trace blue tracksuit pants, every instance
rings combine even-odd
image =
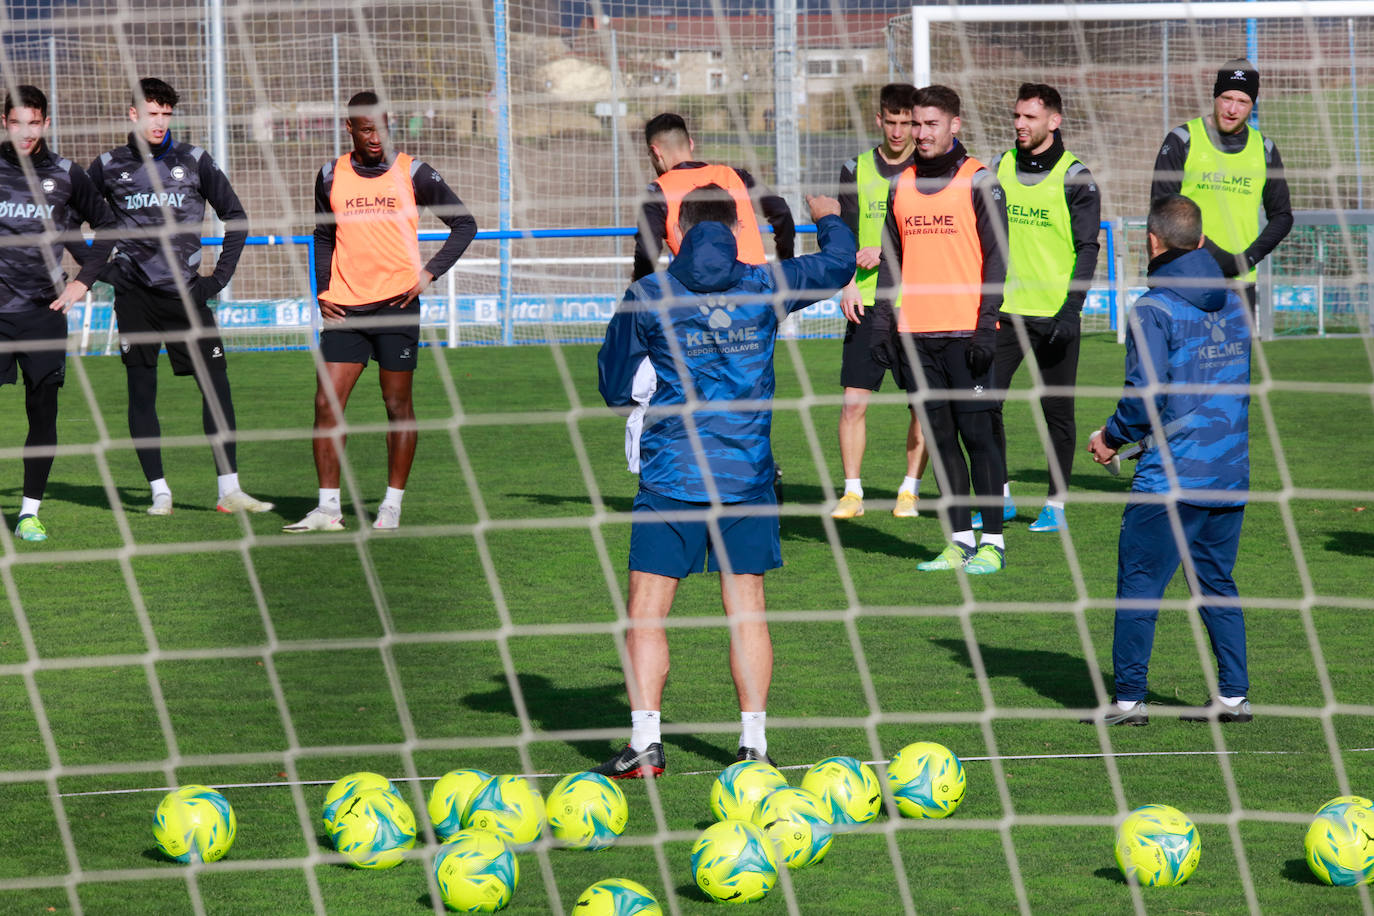
[[[1181,563],[1179,542],[1170,521],[1168,505],[1130,502],[1124,510],[1119,538],[1117,600],[1158,601]],[[1176,507],[1183,535],[1196,574],[1199,596],[1235,597],[1239,594],[1231,574],[1237,557],[1244,506],[1206,507],[1178,503]],[[1148,667],[1159,607],[1120,607],[1116,609],[1113,654],[1116,699],[1140,701],[1146,697]],[[1210,606],[1203,604],[1199,610],[1217,660],[1219,696],[1246,696],[1249,688],[1243,611],[1238,605]]]

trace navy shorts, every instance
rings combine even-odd
[[[779,524],[775,496],[771,488],[760,496],[744,502],[721,506],[719,515],[720,541],[711,535],[705,514],[712,509],[709,503],[683,502],[640,489],[634,501],[628,569],[681,579],[694,572],[721,570],[720,555],[723,548],[731,573],[760,574],[782,566]],[[696,514],[696,518],[675,518],[678,513]]]
[[[0,312],[0,385],[16,383],[18,377],[16,366],[22,370],[26,386],[32,390],[43,384],[62,385],[65,377],[67,331],[66,316],[61,312],[48,309],[45,303],[40,307],[14,312]]]
[[[383,369],[389,371],[414,372],[418,363],[420,324],[420,305],[418,299],[409,305],[399,308],[382,303],[347,308],[344,323],[325,325],[320,334],[320,351],[325,362],[367,364],[371,358]]]

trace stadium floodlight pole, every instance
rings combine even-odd
[[[1267,19],[1287,18],[1302,19],[1328,18],[1341,19],[1350,15],[1352,4],[1347,0],[1270,0],[1261,4],[1247,0],[1203,0],[1195,2],[1055,3],[1038,4],[954,5],[912,6],[913,79],[918,86],[931,83],[930,28],[931,23],[962,22],[1062,22],[1139,20]]]

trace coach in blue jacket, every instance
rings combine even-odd
[[[596,771],[617,779],[661,775],[665,765],[660,726],[661,698],[670,663],[664,623],[680,580],[695,571],[720,571],[722,600],[731,628],[730,662],[741,710],[742,730],[737,759],[768,759],[764,711],[772,674],[772,648],[764,613],[763,573],[781,565],[779,521],[773,489],[774,469],[770,440],[774,345],[779,323],[787,314],[832,295],[851,278],[857,243],[832,198],[807,198],[819,234],[820,252],[771,265],[751,266],[737,260],[738,210],[728,192],[713,183],[685,195],[680,210],[681,247],[668,268],[632,283],[610,322],[598,357],[599,389],[608,407],[626,411],[633,408],[633,378],[642,359],[648,356],[658,378],[641,437],[640,485],[631,529],[626,680],[633,715],[630,744]]]
[[[1181,716],[1186,721],[1250,722],[1244,619],[1232,573],[1236,561],[1249,482],[1248,425],[1251,331],[1240,298],[1228,288],[1215,259],[1203,248],[1202,219],[1198,205],[1183,196],[1171,195],[1153,202],[1147,225],[1151,259],[1148,269],[1149,292],[1137,300],[1130,313],[1126,360],[1126,392],[1112,417],[1089,441],[1094,460],[1106,464],[1123,444],[1140,442],[1143,447],[1132,484],[1133,497],[1124,510],[1119,539],[1117,601],[1113,655],[1116,701],[1105,714],[1105,724],[1145,725],[1148,720],[1144,699],[1159,600],[1180,564],[1182,545],[1186,545],[1196,577],[1190,588],[1200,599],[1222,599],[1198,608],[1217,660],[1218,695],[1201,713]]]

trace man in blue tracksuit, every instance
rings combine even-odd
[[[1139,441],[1143,447],[1132,484],[1133,497],[1124,510],[1119,539],[1117,605],[1113,649],[1116,701],[1103,717],[1106,724],[1143,725],[1149,721],[1145,704],[1147,673],[1159,603],[1180,562],[1183,544],[1188,548],[1185,572],[1193,595],[1223,600],[1198,607],[1217,660],[1218,696],[1199,714],[1183,715],[1185,721],[1250,722],[1244,619],[1232,573],[1236,561],[1249,482],[1248,422],[1251,334],[1241,299],[1228,286],[1214,258],[1203,248],[1202,215],[1196,203],[1178,194],[1154,201],[1147,225],[1151,259],[1148,270],[1149,291],[1131,309],[1127,342],[1125,393],[1109,421],[1090,439],[1089,450],[1097,462],[1107,464],[1122,446]]]
[[[641,361],[648,356],[657,378],[640,441],[640,487],[634,503],[630,550],[626,681],[632,710],[632,734],[628,746],[594,771],[617,779],[661,775],[665,764],[660,725],[661,699],[670,661],[664,624],[680,580],[695,571],[720,571],[722,600],[731,628],[731,669],[740,703],[742,727],[737,759],[768,759],[764,712],[772,671],[772,648],[764,613],[763,573],[782,565],[770,438],[774,343],[780,321],[791,312],[832,295],[852,277],[857,245],[833,198],[807,199],[819,234],[820,252],[770,265],[748,265],[737,258],[738,212],[727,190],[711,183],[684,196],[677,223],[682,242],[670,266],[633,282],[611,320],[598,357],[599,389],[608,406],[626,412],[634,407],[634,378]]]

